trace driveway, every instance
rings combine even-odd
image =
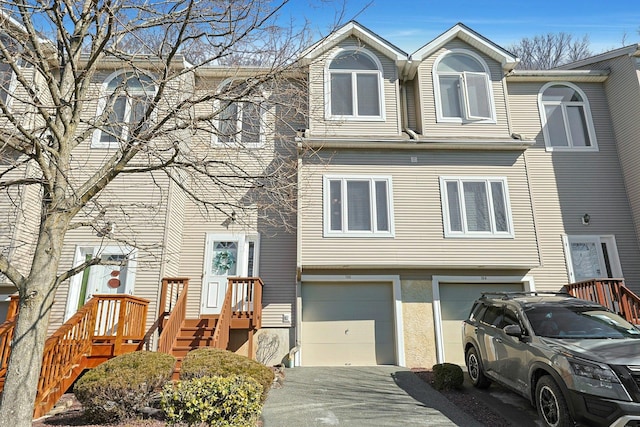
[[[482,426],[405,368],[390,366],[378,366],[374,367],[298,367],[286,370],[283,388],[271,389],[263,410],[262,419],[265,427],[346,426],[350,427],[419,426],[451,426],[458,425],[467,427]]]

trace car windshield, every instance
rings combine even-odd
[[[537,306],[526,309],[525,312],[535,334],[539,336],[554,338],[591,338],[595,339],[608,338],[612,339],[627,338],[633,338],[640,339],[640,331],[620,316],[616,314],[597,307],[589,306]]]

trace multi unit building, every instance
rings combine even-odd
[[[294,215],[282,215],[283,224],[257,215],[231,222],[228,215],[206,210],[184,192],[178,181],[156,173],[118,178],[99,199],[104,206],[112,197],[125,205],[122,223],[106,224],[119,230],[132,230],[129,243],[110,243],[105,234],[79,229],[68,232],[61,268],[66,269],[96,255],[111,261],[124,260],[116,287],[110,281],[114,266],[94,266],[58,287],[50,325],[53,332],[93,294],[128,293],[151,300],[147,324],[155,322],[163,277],[188,277],[187,318],[217,316],[224,298],[228,276],[261,277],[263,284],[261,329],[251,339],[258,352],[269,345],[267,364],[289,359],[296,365],[365,365],[388,364],[425,368],[442,361],[463,363],[460,328],[473,300],[483,291],[559,291],[565,284],[600,277],[624,278],[629,288],[640,292],[640,193],[637,163],[640,119],[638,46],[620,49],[558,70],[519,71],[517,57],[461,23],[454,26],[410,55],[356,22],[349,22],[302,53],[307,111],[283,133],[266,126],[247,126],[248,108],[237,123],[242,150],[209,134],[184,133],[184,144],[224,144],[220,155],[251,158],[251,150],[268,154],[287,149],[297,167]],[[19,200],[21,217],[3,218],[6,224],[1,237],[11,259],[22,267],[29,265],[29,238],[37,225],[37,212],[24,207],[38,199],[28,191],[2,198],[5,212]],[[84,172],[97,168],[113,146],[108,132],[95,132],[74,154]],[[212,67],[187,76],[176,92],[202,84],[224,86],[231,76],[228,69]],[[103,100],[124,74],[113,62],[95,82]],[[139,76],[129,94],[144,97],[149,84]],[[239,352],[253,351],[240,337],[232,347]],[[265,109],[261,124],[280,114]],[[232,72],[234,79],[251,73],[250,69]],[[133,109],[123,97],[123,114]],[[100,115],[100,103],[88,115]]]

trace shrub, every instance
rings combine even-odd
[[[244,427],[256,424],[262,408],[261,399],[262,387],[255,379],[238,376],[230,376],[226,377],[212,376],[179,381],[175,384],[166,384],[162,392],[161,405],[169,425],[177,424],[200,425],[210,425],[218,427]]]
[[[158,392],[161,388],[171,377],[175,363],[175,358],[171,355],[155,352],[141,351],[122,355],[114,358],[85,373],[76,383],[74,387],[74,394],[84,407],[85,415],[92,421],[100,423],[116,422],[140,417],[142,408],[151,407],[158,396]]]
[[[238,354],[225,350],[217,349],[208,347],[194,350],[188,353],[182,363],[180,373],[180,379],[184,380],[188,379],[199,378],[210,376],[225,376],[238,375],[252,378],[262,385],[262,403],[266,398],[274,379],[274,373],[270,368],[260,363]]]
[[[438,390],[444,390],[461,389],[464,380],[464,376],[461,367],[455,364],[447,363],[437,364],[433,366],[434,378],[434,387]]]

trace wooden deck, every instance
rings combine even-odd
[[[566,285],[566,290],[572,295],[584,299],[594,301],[602,305],[619,314],[632,324],[636,325],[640,324],[640,298],[628,288],[625,285],[623,279],[617,279],[603,278],[601,279],[593,279]]]

